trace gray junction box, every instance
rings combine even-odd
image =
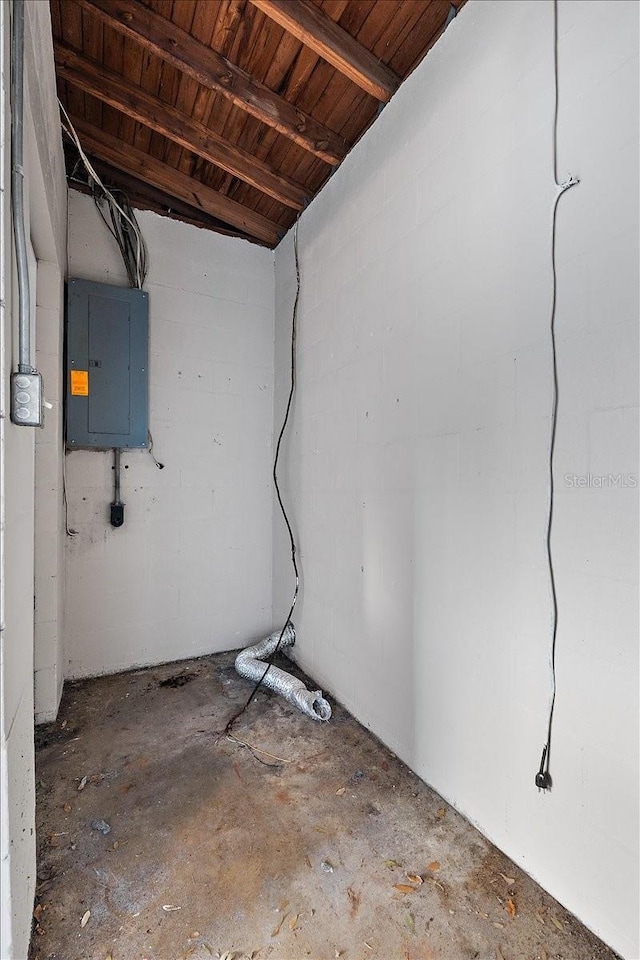
[[[128,288],[73,278],[67,284],[66,391],[66,443],[69,448],[147,448],[148,442],[148,293],[136,288]]]

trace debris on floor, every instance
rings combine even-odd
[[[111,827],[107,822],[102,819],[98,819],[91,822],[91,828],[105,835],[109,834],[111,831]]]
[[[182,673],[173,675],[159,682],[159,686],[163,688],[171,688],[175,689],[180,688],[194,679],[194,674]]]
[[[242,716],[231,741],[220,734],[247,697],[247,684],[233,673],[233,653],[66,685],[58,723],[38,729],[37,772],[38,873],[30,960],[365,960],[614,960],[615,955],[434,793],[336,703],[331,724],[315,724],[278,696],[261,693]]]

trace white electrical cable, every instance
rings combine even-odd
[[[554,460],[557,425],[558,399],[558,376],[555,325],[557,298],[556,239],[557,211],[560,198],[566,191],[579,182],[578,178],[570,177],[564,182],[558,182],[558,153],[557,136],[559,104],[558,83],[558,0],[553,0],[554,111],[552,137],[552,151],[553,181],[556,191],[552,206],[551,225],[551,254],[552,288],[550,331],[552,373],[552,397],[550,417],[550,435],[548,453],[548,503],[546,533],[546,549],[552,607],[552,622],[550,658],[551,688],[548,715],[547,733],[539,768],[534,781],[539,789],[546,790],[551,788],[551,779],[549,769],[552,726],[556,695],[556,668],[555,663],[558,617],[558,608],[551,540],[553,521],[554,495]]]
[[[127,199],[129,214],[117,200],[112,191],[107,188],[100,178],[84,150],[71,120],[62,102],[58,99],[60,109],[65,119],[61,123],[62,128],[74,144],[90,178],[100,190],[100,196],[93,195],[97,210],[114,238],[120,250],[131,285],[140,289],[144,286],[147,271],[148,255],[145,241]],[[66,468],[66,454],[63,460],[63,490],[65,514],[65,528],[67,536],[74,537],[78,532],[69,527]],[[116,494],[114,503],[119,503],[119,448],[115,448],[116,467]],[[100,206],[101,200],[105,200],[110,210],[112,226],[110,226]],[[155,457],[152,452],[153,444],[152,439],[149,452],[160,470],[164,467]],[[68,223],[67,225],[67,247],[68,245]],[[131,235],[125,225],[131,228]],[[135,260],[133,264],[131,253]]]
[[[109,204],[113,205],[124,220],[130,225],[136,239],[135,249],[136,263],[135,278],[137,287],[142,288],[146,273],[147,252],[145,242],[135,218],[129,216],[118,202],[113,194],[104,184],[95,170],[84,150],[70,118],[62,102],[58,99],[59,106],[67,122],[61,125],[76,147],[84,165],[90,176],[101,189]]]

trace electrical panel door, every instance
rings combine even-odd
[[[148,444],[148,293],[136,288],[125,288],[74,278],[68,281],[67,289],[66,388],[66,443],[69,448],[145,448]]]

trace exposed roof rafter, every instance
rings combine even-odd
[[[308,0],[250,0],[251,3],[373,97],[386,103],[400,86],[401,79],[355,39]]]
[[[133,203],[219,231],[274,247],[327,182],[339,164],[377,118],[382,103],[387,102],[445,30],[466,0],[49,0],[60,102],[77,123],[79,137],[95,161],[130,195]],[[77,176],[77,152],[65,144],[66,170],[73,180]]]
[[[173,23],[136,0],[75,0],[79,6],[100,17],[103,21],[197,81],[229,98],[234,104],[295,142],[300,146],[332,165],[338,164],[346,155],[347,145],[342,138],[255,79],[244,71]]]
[[[191,206],[235,227],[264,243],[273,246],[277,243],[281,232],[277,224],[211,188],[128,144],[124,144],[117,138],[73,115],[71,120],[86,151],[97,156],[116,168],[143,180],[169,196],[174,196]]]
[[[188,150],[200,156],[296,211],[302,209],[306,199],[303,187],[278,173],[240,148],[229,143],[198,121],[186,115],[140,87],[106,70],[97,63],[79,54],[71,47],[61,42],[55,42],[56,72],[68,82],[147,126]]]
[[[209,229],[230,236],[254,240],[241,231],[174,197],[129,174],[115,168],[96,156],[92,156],[92,164],[106,185],[111,189],[119,189],[125,192],[133,207],[140,209],[147,209],[159,214],[183,221],[204,229]],[[88,181],[74,176],[69,178],[72,188],[93,196],[93,190]],[[73,169],[77,168],[75,161],[77,153],[70,143],[65,145],[65,152]]]

